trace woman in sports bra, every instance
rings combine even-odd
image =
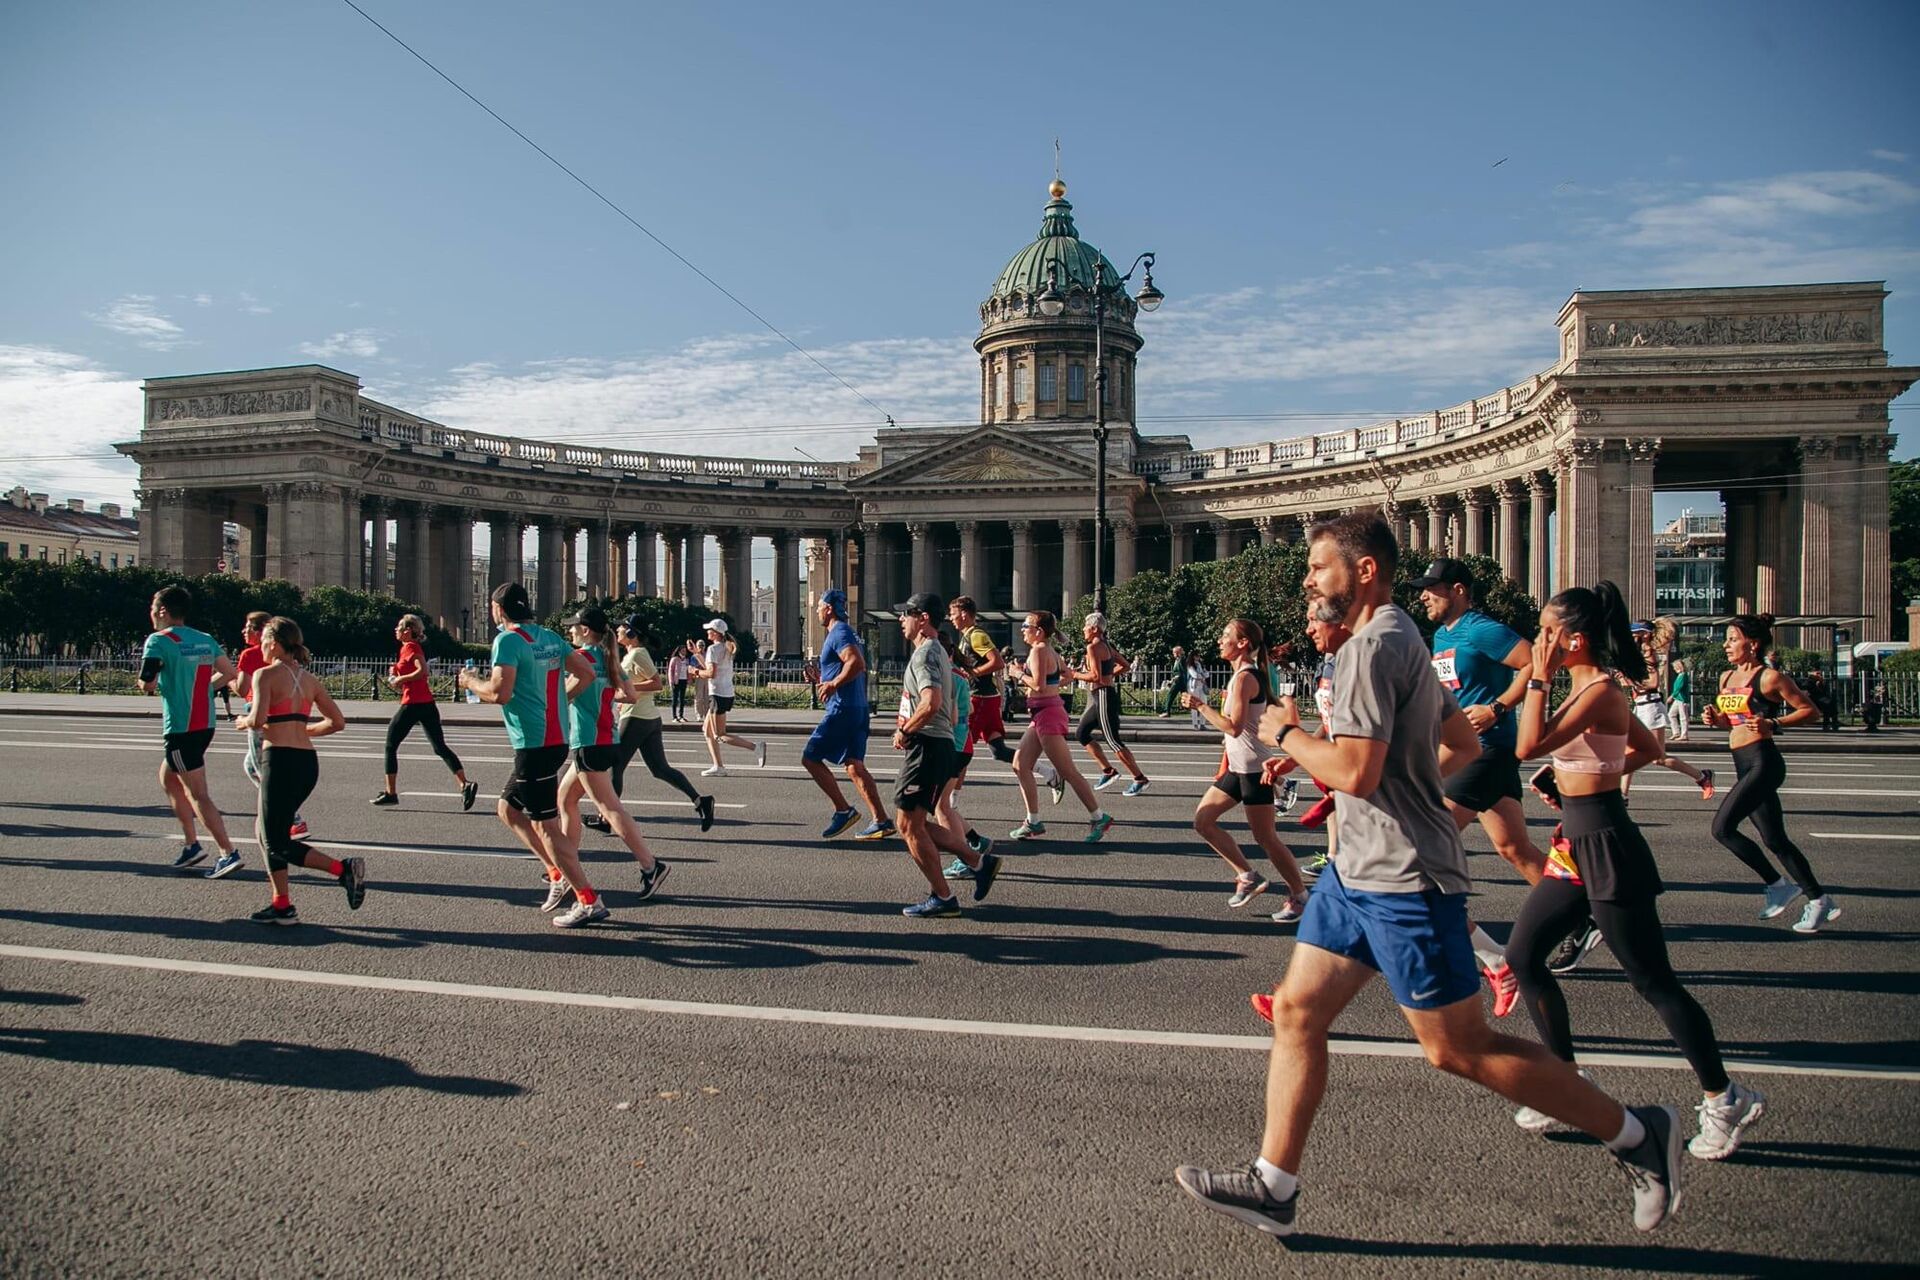
[[[1724,651],[1732,668],[1721,675],[1717,699],[1703,710],[1703,720],[1708,726],[1727,728],[1737,779],[1724,796],[1713,821],[1713,836],[1761,878],[1765,887],[1760,919],[1778,918],[1803,893],[1807,902],[1793,930],[1803,933],[1815,933],[1841,912],[1816,877],[1806,858],[1787,834],[1778,793],[1786,774],[1786,764],[1773,738],[1777,728],[1818,720],[1819,711],[1788,675],[1763,665],[1762,658],[1772,643],[1772,615],[1737,615],[1725,630]],[[1763,850],[1738,829],[1748,818],[1785,871],[1778,875]],[[1782,715],[1783,703],[1792,708]]]
[[[310,657],[297,622],[278,616],[265,623],[260,644],[269,664],[254,674],[252,706],[235,727],[261,731],[264,742],[259,767],[260,793],[256,832],[267,861],[273,900],[249,918],[260,924],[297,925],[298,916],[290,900],[287,867],[298,865],[337,877],[345,891],[350,910],[360,908],[366,885],[364,859],[356,857],[343,861],[332,860],[290,834],[294,816],[318,784],[318,762],[312,739],[342,731],[345,717],[320,681],[304,670]]]
[[[1113,822],[1100,808],[1090,785],[1078,770],[1066,741],[1070,726],[1061,694],[1067,666],[1049,643],[1059,630],[1054,615],[1046,611],[1029,611],[1020,628],[1030,650],[1024,662],[1016,660],[1007,665],[1012,676],[1026,691],[1030,723],[1016,750],[1013,765],[1025,806],[1025,820],[1009,834],[1015,840],[1034,839],[1046,830],[1038,815],[1035,765],[1043,752],[1065,786],[1070,786],[1089,814],[1090,826],[1085,843],[1100,841]]]
[[[1107,640],[1105,616],[1095,611],[1088,616],[1085,625],[1084,669],[1069,669],[1068,674],[1083,683],[1088,691],[1088,703],[1078,725],[1077,738],[1103,772],[1092,788],[1101,791],[1118,779],[1119,774],[1106,757],[1095,738],[1104,738],[1133,778],[1123,794],[1134,797],[1145,792],[1150,784],[1132,753],[1120,738],[1121,708],[1116,679],[1131,669],[1131,663]]]
[[[1633,679],[1622,674],[1632,700],[1634,716],[1653,733],[1660,744],[1662,755],[1654,764],[1686,776],[1700,789],[1703,801],[1714,797],[1714,775],[1712,770],[1701,770],[1686,761],[1667,756],[1665,750],[1670,724],[1667,702],[1670,679],[1669,656],[1676,630],[1670,619],[1662,618],[1655,621],[1635,620],[1631,629],[1648,672],[1644,679]],[[1631,776],[1622,779],[1622,796],[1631,794]]]
[[[1620,785],[1625,776],[1660,759],[1661,749],[1609,672],[1618,671],[1637,682],[1647,678],[1645,660],[1630,635],[1624,602],[1616,585],[1604,580],[1591,589],[1574,587],[1554,596],[1543,613],[1518,728],[1517,753],[1522,759],[1550,753],[1563,816],[1541,879],[1530,891],[1512,930],[1505,954],[1543,1043],[1566,1062],[1575,1061],[1566,1000],[1546,961],[1557,945],[1591,917],[1637,992],[1659,1015],[1698,1078],[1704,1099],[1697,1108],[1701,1128],[1688,1148],[1697,1158],[1721,1160],[1738,1149],[1743,1129],[1764,1113],[1763,1095],[1729,1080],[1709,1016],[1679,982],[1669,960],[1656,905],[1662,884],[1651,850],[1627,811]],[[1548,716],[1547,691],[1561,668],[1571,677],[1572,693]],[[1541,1111],[1523,1106],[1515,1122],[1532,1132],[1543,1132],[1555,1123]]]
[[[1191,693],[1182,694],[1184,705],[1223,733],[1223,752],[1219,772],[1197,805],[1192,826],[1205,842],[1237,871],[1228,906],[1239,909],[1270,887],[1268,880],[1255,872],[1232,838],[1218,821],[1236,805],[1244,806],[1250,830],[1289,890],[1285,903],[1271,918],[1280,924],[1296,923],[1305,909],[1308,893],[1300,868],[1275,828],[1274,788],[1263,770],[1273,751],[1258,737],[1261,716],[1271,699],[1264,662],[1263,633],[1257,622],[1237,617],[1224,626],[1218,641],[1219,655],[1231,665],[1232,673],[1224,689],[1222,710],[1216,712],[1208,702]]]

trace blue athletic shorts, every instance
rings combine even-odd
[[[864,761],[870,732],[870,717],[866,707],[848,710],[836,709],[827,712],[809,738],[803,750],[803,759],[839,764]]]
[[[1336,857],[1315,883],[1297,932],[1298,942],[1361,962],[1382,974],[1399,1006],[1421,1010],[1438,1009],[1479,994],[1481,979],[1473,950],[1467,914],[1467,894],[1447,895],[1437,891],[1394,893],[1348,890],[1339,879]]]

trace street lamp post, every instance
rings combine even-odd
[[[1154,312],[1164,299],[1164,294],[1155,287],[1152,276],[1155,254],[1148,252],[1140,254],[1126,273],[1109,283],[1104,258],[1097,259],[1092,297],[1095,328],[1095,408],[1096,480],[1093,560],[1096,610],[1104,612],[1106,606],[1105,549],[1108,528],[1106,496],[1108,428],[1106,418],[1107,372],[1104,360],[1104,322],[1109,295],[1122,293],[1135,270],[1143,270],[1143,284],[1134,299],[1142,311]],[[1064,311],[1066,300],[1058,288],[1057,265],[1049,265],[1049,286],[1036,299],[1043,315],[1056,318]]]

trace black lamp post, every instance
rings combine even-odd
[[[1105,258],[1097,258],[1092,296],[1095,327],[1096,483],[1093,559],[1096,610],[1104,612],[1107,603],[1104,569],[1107,528],[1106,497],[1108,428],[1106,418],[1107,372],[1104,361],[1104,322],[1109,296],[1122,293],[1135,270],[1143,270],[1144,281],[1134,300],[1142,311],[1154,312],[1165,297],[1155,286],[1151,273],[1156,256],[1149,252],[1140,254],[1126,273],[1110,283],[1106,278]],[[1057,317],[1064,311],[1067,298],[1058,288],[1057,264],[1049,264],[1049,285],[1036,299],[1040,310],[1047,317]]]

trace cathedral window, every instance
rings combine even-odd
[[[1084,364],[1072,363],[1068,365],[1068,391],[1067,398],[1069,402],[1084,403],[1086,399],[1086,372]]]
[[[1057,367],[1051,363],[1040,365],[1038,383],[1039,387],[1038,398],[1039,402],[1051,402],[1057,400]]]
[[[1031,370],[1027,365],[1015,365],[1013,388],[1013,404],[1031,404]]]

